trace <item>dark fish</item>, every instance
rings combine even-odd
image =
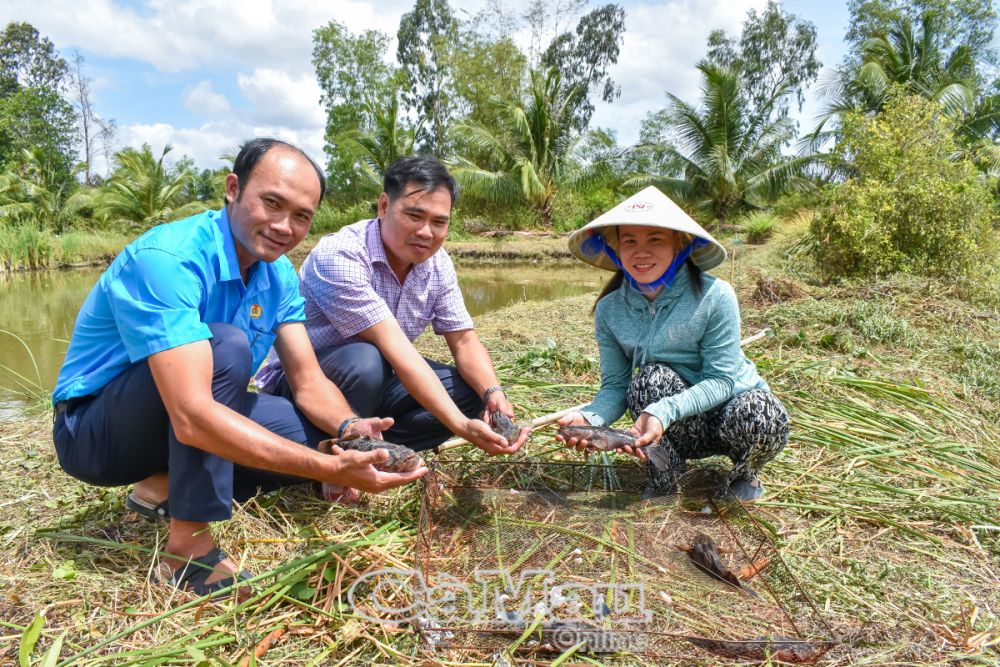
[[[657,442],[651,445],[644,447],[643,450],[649,460],[658,471],[666,471],[671,469],[671,458],[666,447]]]
[[[377,449],[385,449],[389,455],[388,459],[380,464],[376,465],[377,469],[386,472],[409,472],[423,465],[423,461],[419,454],[405,446],[376,439],[355,433],[351,433],[343,438],[323,440],[319,444],[319,452],[330,454],[334,445],[338,446],[344,450],[352,450],[368,452]]]
[[[515,442],[520,434],[521,428],[516,424],[505,414],[498,410],[490,411],[490,421],[492,430],[507,439],[508,444]]]
[[[707,535],[700,533],[695,536],[690,546],[681,547],[681,550],[685,551],[694,565],[707,574],[720,581],[736,588],[744,591],[754,597],[758,597],[757,593],[743,584],[737,576],[722,562],[716,543]]]
[[[814,664],[836,644],[831,641],[819,641],[799,640],[783,636],[765,637],[758,637],[747,640],[718,640],[689,636],[684,636],[685,640],[714,654],[731,659],[761,661],[770,659],[788,663],[805,664]]]
[[[603,426],[596,427],[592,426],[575,425],[571,426],[560,426],[557,433],[567,440],[574,438],[587,441],[588,446],[599,451],[611,451],[634,445],[636,437],[627,431]]]

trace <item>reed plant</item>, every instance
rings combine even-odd
[[[44,268],[49,265],[56,252],[57,245],[56,238],[50,231],[40,229],[31,223],[5,223],[0,225],[0,270],[31,270]]]
[[[56,258],[60,264],[85,264],[103,260],[113,257],[135,238],[135,234],[130,234],[106,230],[78,230],[65,233],[57,237],[57,247]]]

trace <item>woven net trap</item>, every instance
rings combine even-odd
[[[541,664],[570,649],[597,656],[604,665],[646,664],[671,660],[735,661],[773,658],[813,663],[835,643],[834,631],[781,558],[769,530],[740,503],[712,500],[713,481],[686,474],[681,495],[642,500],[646,472],[640,465],[603,454],[586,462],[538,459],[476,460],[440,455],[425,478],[414,570],[371,580],[363,592],[372,603],[369,612],[411,622],[419,630],[426,649],[441,661],[478,659],[506,665],[505,656]],[[692,561],[684,550],[699,534],[711,538],[740,587],[711,576]]]

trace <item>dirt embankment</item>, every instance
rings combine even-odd
[[[562,236],[523,236],[518,233],[514,233],[509,236],[464,240],[446,241],[445,248],[451,258],[458,262],[473,261],[517,261],[521,262],[562,261],[570,261],[574,259],[568,250],[566,238]],[[322,237],[309,237],[288,256],[296,266],[300,265]]]

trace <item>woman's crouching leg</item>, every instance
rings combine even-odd
[[[726,488],[736,482],[755,480],[764,466],[775,457],[787,444],[790,428],[788,414],[779,399],[767,390],[754,390],[737,396],[727,403],[718,414],[718,435],[720,443],[725,447],[727,456],[733,461],[733,467],[727,476]]]
[[[716,453],[709,449],[708,424],[704,415],[694,415],[668,425],[663,436],[658,444],[666,450],[666,457],[659,457],[661,468],[647,461],[648,486],[647,491],[657,495],[678,491],[678,480],[686,470],[686,460],[706,457]],[[689,388],[688,383],[666,363],[654,362],[643,366],[634,374],[627,393],[627,404],[632,418],[636,420],[645,408],[665,397],[680,393]],[[661,469],[664,461],[668,463],[666,469]]]

